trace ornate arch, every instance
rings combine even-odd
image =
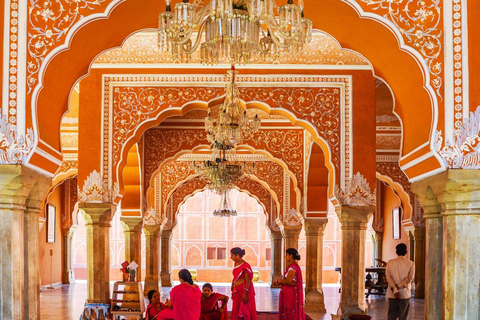
[[[340,41],[343,47],[350,48],[362,53],[372,64],[376,73],[391,84],[396,96],[398,113],[405,123],[405,138],[402,166],[407,171],[409,176],[417,176],[431,170],[443,168],[430,144],[430,135],[436,127],[438,107],[425,79],[425,71],[416,54],[412,56],[412,49],[404,44],[397,26],[386,23],[387,19],[378,15],[365,14],[366,10],[374,11],[373,7],[361,6],[352,0],[347,3],[335,0],[316,1],[306,0],[306,7],[320,8],[312,18],[315,27],[326,31]],[[91,62],[98,53],[118,45],[130,34],[141,29],[156,26],[158,14],[153,8],[159,7],[156,0],[133,0],[131,1],[105,1],[99,10],[86,14],[84,19],[78,21],[65,38],[61,38],[62,45],[57,45],[43,62],[39,76],[39,83],[32,98],[32,115],[38,115],[37,142],[42,141],[43,151],[49,152],[48,147],[59,150],[59,142],[55,135],[48,135],[47,132],[58,132],[59,121],[67,106],[69,90],[78,79],[87,73]],[[426,129],[418,130],[418,123],[414,116],[418,112],[423,115],[422,121],[427,124]],[[414,161],[421,157],[428,165],[426,169],[420,169]],[[28,158],[33,163],[38,163],[42,157],[36,152],[37,156]],[[65,83],[63,90],[58,90],[57,81]],[[376,39],[378,44],[374,48],[368,39]],[[97,41],[91,41],[91,34],[97,34]],[[130,24],[122,23],[128,19]],[[75,64],[69,63],[76,60]]]

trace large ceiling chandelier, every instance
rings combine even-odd
[[[303,16],[303,0],[299,0],[297,5],[290,0],[283,6],[277,6],[274,0],[212,0],[204,6],[202,0],[195,0],[193,4],[186,0],[175,4],[173,12],[170,0],[166,0],[166,12],[161,13],[159,17],[159,45],[160,49],[171,54],[174,60],[188,61],[191,54],[200,46],[201,63],[212,64],[223,62],[246,64],[257,58],[264,56],[278,55],[282,50],[290,53],[300,51],[306,43],[311,40],[312,32],[312,22]]]
[[[226,95],[221,103],[216,102],[208,104],[208,114],[205,120],[205,128],[207,135],[207,140],[214,145],[219,145],[233,147],[239,144],[243,143],[243,139],[249,137],[260,128],[260,120],[256,114],[252,119],[248,117],[246,107],[239,97],[239,91],[235,79],[237,72],[232,65],[232,70],[228,71],[230,81],[226,86]]]

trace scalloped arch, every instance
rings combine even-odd
[[[373,66],[375,73],[387,81],[395,92],[396,102],[396,111],[404,123],[404,133],[402,167],[409,170],[409,176],[416,176],[443,168],[443,164],[434,151],[432,137],[438,121],[438,104],[427,83],[428,76],[414,51],[404,44],[395,27],[379,16],[363,12],[354,0],[321,0],[305,0],[305,7],[315,9],[315,14],[311,18],[315,28],[321,29],[336,38],[343,48],[351,49],[363,55]],[[80,22],[73,28],[61,50],[45,61],[42,67],[41,78],[43,85],[37,88],[32,99],[32,116],[38,116],[34,125],[39,141],[51,147],[53,151],[60,151],[60,141],[58,135],[61,117],[68,108],[68,97],[71,89],[78,80],[89,72],[90,65],[98,54],[110,48],[119,46],[131,33],[144,29],[156,27],[159,12],[164,10],[164,5],[154,0],[131,0],[116,3],[108,8],[107,13],[86,21]],[[410,168],[425,160],[428,165]],[[94,42],[91,37],[92,33],[96,35]],[[375,45],[371,44],[371,39],[375,39]]]

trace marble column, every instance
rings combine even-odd
[[[62,284],[70,284],[75,283],[75,275],[73,267],[73,239],[75,235],[76,229],[77,227],[74,225],[67,229],[62,229],[63,242],[62,243],[63,260],[62,275]]]
[[[29,303],[25,303],[25,319],[38,319],[40,314],[40,298],[39,251],[39,243],[38,239],[39,231],[38,224],[41,204],[41,200],[35,200],[36,204],[32,205],[31,201],[27,201],[27,207],[25,211],[24,222],[24,228],[25,232],[24,236],[25,252],[24,272],[25,282],[24,298]]]
[[[285,250],[289,248],[293,248],[298,249],[298,242],[300,233],[302,229],[302,225],[298,225],[290,226],[285,224],[282,228],[283,233],[285,240]]]
[[[139,266],[136,272],[136,281],[141,281],[141,238],[143,223],[143,217],[134,217],[122,216],[120,219],[124,231],[125,243],[125,257],[126,261],[130,262],[135,261]]]
[[[274,285],[275,281],[282,278],[282,266],[283,254],[282,245],[283,237],[281,231],[270,230],[271,242],[271,287],[282,287],[279,285]]]
[[[426,267],[428,271],[426,275],[425,294],[426,314],[447,320],[454,319],[480,319],[480,294],[480,261],[478,254],[480,239],[480,181],[480,170],[449,170],[414,183],[411,188],[420,198],[420,202],[424,210],[426,222]],[[437,210],[428,210],[435,205]],[[438,206],[442,207],[439,215]],[[444,261],[440,266],[439,261]]]
[[[109,238],[110,234],[111,220],[115,212],[115,205],[108,203],[80,203],[79,207],[82,211],[86,222],[87,252],[87,303],[104,303],[108,304],[110,299],[109,288],[110,254],[109,249]]]
[[[375,267],[379,265],[379,261],[375,260],[377,259],[384,260],[382,259],[383,251],[383,232],[379,232],[375,231],[375,232],[372,236],[373,246],[373,250],[374,250],[372,258],[372,266]]]
[[[480,260],[478,255],[480,243],[480,170],[448,170],[448,171],[433,177],[431,182],[441,183],[441,186],[432,187],[442,207],[443,225],[443,253],[442,296],[443,319],[447,320],[454,319],[480,319]]]
[[[442,309],[442,286],[443,252],[443,231],[442,208],[436,196],[430,187],[428,181],[421,181],[412,184],[412,191],[415,192],[424,212],[425,226],[426,224],[425,233],[426,242],[425,249],[425,267],[428,271],[425,275],[425,315],[429,315],[433,319],[442,319],[443,310]]]
[[[172,287],[171,259],[170,254],[171,256],[171,242],[173,234],[172,229],[166,229],[162,231],[161,238],[161,287]]]
[[[0,288],[0,319],[11,319],[18,320],[39,318],[40,288],[39,272],[38,231],[41,202],[51,184],[51,179],[23,166],[0,165],[0,224],[0,271],[1,275]]]
[[[415,286],[415,298],[420,299],[424,299],[425,295],[425,234],[426,230],[425,227],[415,227],[414,234],[415,240],[414,249],[415,255],[414,259],[415,265],[415,276],[414,280]]]
[[[341,271],[342,275],[341,290],[341,294],[339,310],[343,316],[347,316],[351,314],[365,314],[365,260],[366,238],[367,223],[375,209],[373,206],[337,206],[336,211],[341,224],[342,234],[342,254]]]
[[[301,257],[306,260],[305,283],[305,310],[308,312],[319,312],[326,313],[324,298],[322,286],[323,258],[323,240],[324,232],[328,219],[319,219],[307,218],[305,221],[306,243],[307,250],[306,257]]]
[[[146,265],[145,288],[146,293],[151,290],[156,290],[160,292],[161,287],[160,276],[160,237],[162,233],[162,229],[161,225],[144,225],[143,229],[145,234],[146,240]]]

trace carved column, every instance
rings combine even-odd
[[[173,234],[172,229],[166,229],[162,231],[161,238],[161,287],[172,287],[171,258],[171,251],[171,242]]]
[[[40,206],[47,189],[51,184],[51,179],[23,166],[0,165],[0,268],[1,272],[0,291],[0,319],[37,319],[39,315],[39,295],[40,291],[38,249],[38,233]]]
[[[308,312],[319,312],[326,313],[324,298],[322,286],[323,256],[323,240],[324,232],[328,219],[319,219],[307,218],[305,220],[306,242],[307,250],[305,280],[306,278],[305,295],[305,310]]]
[[[298,242],[300,233],[302,229],[302,225],[298,225],[284,225],[282,229],[285,240],[285,250],[289,248],[293,248],[298,249]]]
[[[372,266],[377,266],[379,262],[375,259],[379,259],[384,260],[382,259],[383,251],[383,234],[384,233],[375,231],[375,232],[376,233],[372,234],[373,247],[373,251],[374,249],[372,260]]]
[[[162,233],[162,229],[161,225],[145,225],[143,227],[146,239],[146,265],[145,288],[146,293],[151,290],[156,290],[160,292],[161,285],[160,278],[160,237]]]
[[[87,252],[87,303],[104,303],[108,304],[110,299],[109,288],[110,255],[109,248],[110,223],[115,211],[115,205],[108,203],[80,203],[79,207],[82,211],[86,222]]]
[[[24,254],[24,291],[23,299],[29,303],[25,303],[25,318],[30,319],[35,319],[39,318],[40,312],[40,294],[39,255],[39,216],[41,212],[42,201],[51,185],[51,179],[30,169],[22,168],[22,176],[24,183],[24,191],[29,190],[28,196],[26,200],[26,207],[24,217],[24,243],[25,247]]]
[[[273,285],[275,281],[282,278],[282,266],[283,254],[282,245],[283,237],[281,231],[270,230],[271,240],[271,287],[281,287]]]
[[[414,281],[415,285],[415,298],[424,299],[425,295],[425,237],[426,227],[415,227],[414,233],[415,239],[415,250],[414,248],[415,255],[414,259],[415,265],[415,277]]]
[[[141,236],[143,224],[143,217],[134,217],[122,216],[120,219],[124,230],[125,242],[125,259],[130,262],[135,261],[139,266],[136,272],[136,281],[141,281]]]
[[[62,283],[67,284],[75,283],[75,277],[72,260],[73,260],[73,250],[72,246],[77,226],[72,226],[68,229],[63,229],[62,231],[63,241],[62,246],[63,258],[62,279]]]
[[[480,170],[449,170],[440,174],[425,179],[413,184],[415,192],[419,197],[426,217],[426,244],[427,267],[425,291],[426,297],[426,314],[432,315],[432,319],[478,319],[480,315],[479,304],[480,306],[480,261],[478,257],[480,238],[480,200]],[[441,205],[441,214],[438,213]],[[440,266],[439,261],[444,261]]]
[[[342,234],[342,257],[341,270],[342,276],[340,310],[342,315],[347,316],[351,314],[365,314],[365,259],[366,237],[367,223],[375,208],[372,206],[337,206],[336,211],[341,224]]]

